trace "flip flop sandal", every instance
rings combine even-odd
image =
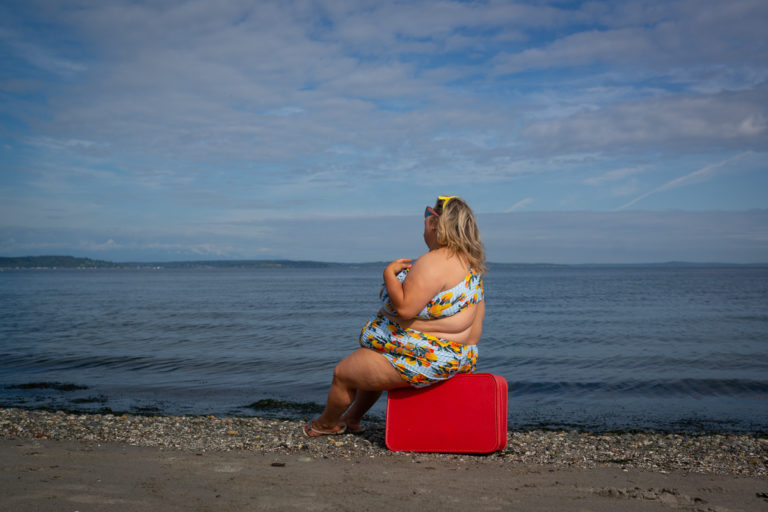
[[[335,430],[329,431],[319,430],[313,426],[313,421],[311,421],[302,428],[304,434],[308,437],[319,437],[331,435],[340,435],[346,433],[347,429],[346,425],[343,423]]]

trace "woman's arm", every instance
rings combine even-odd
[[[395,260],[388,265],[384,272],[384,282],[392,305],[398,313],[398,316],[406,319],[415,317],[424,307],[432,297],[441,291],[444,286],[444,269],[446,265],[445,259],[435,251],[424,254],[412,266],[409,259],[401,259]],[[401,284],[397,278],[397,274],[405,268],[410,268],[407,279]]]

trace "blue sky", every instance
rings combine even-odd
[[[316,1],[78,1],[29,1],[0,1],[0,255],[69,254],[116,261],[202,259],[282,258],[333,261],[380,261],[422,253],[422,209],[439,194],[462,195],[476,211],[491,262],[768,261],[768,3],[762,0],[588,2]]]

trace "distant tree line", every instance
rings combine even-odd
[[[308,261],[278,260],[221,260],[199,261],[157,262],[125,262],[117,263],[108,261],[68,256],[26,256],[22,257],[0,257],[0,268],[33,269],[37,268],[54,269],[82,269],[113,268],[135,269],[142,268],[175,268],[180,269],[203,268],[328,268],[358,266],[383,266],[382,262],[372,263],[350,264]]]
[[[0,268],[115,268],[121,266],[111,262],[86,258],[80,258],[69,256],[26,256],[24,257],[0,257]]]

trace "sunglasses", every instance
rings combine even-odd
[[[426,218],[430,216],[430,215],[434,215],[439,217],[439,215],[432,207],[428,206],[425,208],[424,217]],[[444,208],[450,200],[458,196],[439,196],[438,198],[442,203],[442,207]]]

